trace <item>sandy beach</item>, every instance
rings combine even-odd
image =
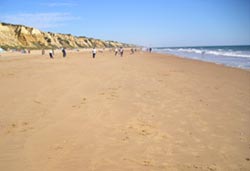
[[[92,59],[90,52],[68,52],[67,57],[63,58],[61,52],[56,52],[55,59],[49,59],[48,52],[43,57],[40,51],[31,51],[31,54],[9,53],[3,53],[0,57],[0,171],[127,171],[237,171],[250,171],[250,72],[245,70],[167,55],[143,52],[138,52],[132,55],[127,51],[123,57],[115,56],[113,52],[97,53],[96,59]]]

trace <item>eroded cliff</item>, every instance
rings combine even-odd
[[[35,28],[29,27],[22,25],[17,25],[4,23],[0,23],[0,47],[5,48],[3,49],[14,48],[18,49],[23,48],[39,49],[44,48],[63,48],[61,47],[70,48],[88,48],[95,47],[99,48],[110,47],[117,47],[121,46],[125,47],[129,47],[131,45],[112,41],[105,41],[97,39],[90,38],[84,37],[80,37],[74,36],[70,34],[64,34],[47,32],[43,32]]]

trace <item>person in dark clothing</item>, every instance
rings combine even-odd
[[[123,49],[124,48],[120,47],[120,56],[123,57]]]
[[[42,50],[42,55],[44,55],[45,54],[45,50],[43,48]]]
[[[95,46],[92,51],[92,55],[94,55],[91,57],[95,58],[96,54],[96,51]]]
[[[130,50],[132,55],[133,53],[134,55],[134,49],[132,48]]]
[[[66,57],[66,52],[65,48],[62,49],[63,57]]]
[[[53,51],[51,50],[50,49],[49,54],[50,58],[53,59]]]

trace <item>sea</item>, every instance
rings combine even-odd
[[[153,52],[161,53],[166,54],[171,54],[186,58],[190,58],[192,59],[210,62],[227,66],[239,68],[249,70],[250,68],[250,45],[240,45],[236,46],[207,46],[185,47],[159,47],[153,48]]]

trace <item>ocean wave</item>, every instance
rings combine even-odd
[[[250,53],[246,54],[247,53],[243,53],[240,51],[234,51],[236,52],[230,51],[227,52],[223,51],[207,51],[204,53],[208,54],[222,56],[237,57],[239,57],[250,58]]]
[[[155,48],[153,50],[158,53],[169,54],[171,54],[186,58],[187,58],[204,61],[211,62],[218,64],[245,69],[250,69],[250,46],[216,46],[210,47],[212,46],[209,47],[179,47],[171,48],[167,47]]]
[[[199,54],[206,55],[204,54],[220,56],[233,57],[237,57],[250,58],[250,51],[234,51],[230,49],[226,50],[222,49],[211,50],[203,49],[187,48],[180,48],[176,49],[167,48],[163,49],[157,49],[157,51],[174,52],[190,53]]]

